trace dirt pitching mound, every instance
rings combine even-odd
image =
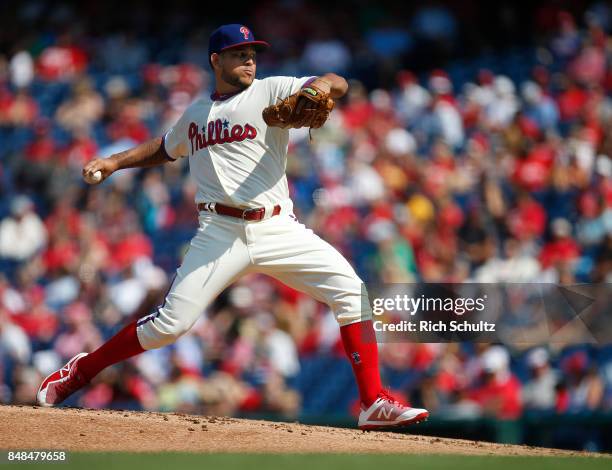
[[[60,449],[70,451],[118,451],[141,452],[166,451],[240,453],[348,453],[415,454],[528,455],[551,456],[588,455],[583,453],[530,447],[382,432],[363,432],[358,430],[306,425],[295,423],[282,423],[221,417],[199,416],[169,413],[134,412],[64,408],[46,408],[23,406],[0,406],[0,449]]]

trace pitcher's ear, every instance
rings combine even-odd
[[[219,66],[220,56],[218,53],[212,53],[210,56],[210,64],[214,71],[214,68]]]

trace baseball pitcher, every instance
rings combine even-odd
[[[119,169],[167,164],[181,158],[188,158],[191,174],[198,187],[196,198],[199,225],[162,305],[148,315],[128,325],[94,352],[75,355],[64,367],[48,376],[40,386],[37,398],[41,405],[51,406],[59,403],[84,386],[104,368],[147,350],[169,345],[190,329],[205,309],[221,291],[241,276],[253,272],[264,273],[327,304],[338,321],[346,354],[352,365],[362,404],[358,425],[361,429],[376,429],[420,422],[428,417],[428,411],[405,406],[393,399],[382,387],[379,371],[377,346],[372,326],[370,305],[361,280],[347,261],[337,250],[299,222],[294,215],[285,175],[289,129],[302,127],[317,128],[324,124],[334,106],[334,100],[344,95],[348,87],[346,79],[331,73],[318,77],[275,77],[256,79],[257,54],[270,46],[265,42],[256,40],[248,27],[238,24],[220,26],[210,37],[208,58],[215,75],[215,92],[209,97],[197,99],[165,135],[105,159],[94,159],[83,168],[83,178],[92,184],[98,184]]]

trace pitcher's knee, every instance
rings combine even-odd
[[[367,320],[372,319],[372,311],[367,291],[363,282],[352,270],[349,265],[351,271],[344,274],[330,278],[325,285],[319,286],[317,293],[321,296],[332,310],[340,326]]]
[[[341,312],[334,312],[336,319],[338,322],[339,326],[345,326],[354,323],[370,320],[372,319],[372,313],[371,309],[366,309],[362,310]]]
[[[364,292],[360,293],[347,294],[336,298],[331,307],[340,326],[372,319],[372,311],[367,293]]]
[[[138,322],[137,329],[138,338],[142,347],[146,350],[160,348],[171,344],[175,342],[184,334],[191,329],[195,320],[186,317],[176,318],[164,314],[163,310],[159,309],[156,313],[142,319]]]

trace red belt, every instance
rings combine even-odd
[[[222,215],[229,216],[249,221],[261,221],[265,216],[265,209],[264,207],[249,209],[241,209],[217,203],[198,203],[197,206],[198,211],[206,211]],[[279,215],[281,211],[280,205],[274,205],[271,216]]]

